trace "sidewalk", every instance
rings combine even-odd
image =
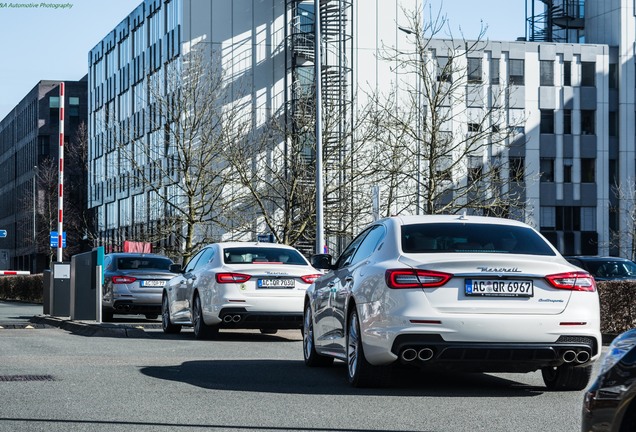
[[[55,317],[43,314],[43,305],[28,303],[8,301],[0,301],[0,330],[5,329],[47,327],[57,327],[75,334],[87,336],[130,337],[140,338],[141,337],[148,337],[144,330],[144,326],[124,323],[99,323],[95,321],[74,321],[67,317]],[[155,327],[158,324],[148,324]]]

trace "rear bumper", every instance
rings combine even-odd
[[[481,342],[447,342],[440,335],[430,334],[404,334],[396,337],[390,351],[401,363],[424,368],[432,368],[473,372],[530,372],[546,367],[567,364],[574,366],[582,366],[590,364],[599,352],[598,342],[594,337],[562,336],[554,343],[503,343]]]

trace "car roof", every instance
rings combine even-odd
[[[215,246],[219,247],[223,249],[234,247],[256,247],[269,248],[292,249],[297,249],[292,246],[283,244],[276,243],[260,242],[242,242],[236,241],[234,242],[220,242],[207,245],[206,247]]]
[[[123,252],[113,252],[115,253],[110,253],[105,255],[105,256],[114,257],[154,257],[165,258],[170,259],[170,258],[164,255],[152,253],[145,253]]]
[[[622,262],[628,261],[632,261],[623,257],[607,256],[596,256],[576,255],[568,255],[563,258],[570,259],[577,259],[583,261],[624,261]]]
[[[400,225],[408,225],[422,223],[474,223],[489,224],[512,225],[523,227],[528,227],[530,226],[522,222],[510,219],[486,216],[475,216],[462,214],[460,215],[421,215],[393,216],[380,221],[393,221]]]

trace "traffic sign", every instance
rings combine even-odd
[[[0,238],[4,238],[7,237],[7,230],[0,230]]]
[[[53,230],[50,234],[50,247],[54,248],[58,248],[59,242],[59,237],[58,232],[54,231]],[[62,248],[66,248],[66,232],[63,232],[62,244]]]

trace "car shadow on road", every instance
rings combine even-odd
[[[423,372],[416,369],[405,370],[399,369],[394,370],[390,386],[385,388],[367,389],[352,388],[346,381],[345,363],[336,362],[332,367],[322,368],[308,368],[303,361],[285,360],[212,360],[210,361],[191,361],[172,366],[153,366],[140,368],[140,373],[156,379],[186,383],[194,386],[212,390],[302,394],[402,396],[454,397],[469,398],[489,396],[508,397],[538,396],[546,390],[541,387],[534,387],[515,381],[487,374],[469,373],[457,373]]]

